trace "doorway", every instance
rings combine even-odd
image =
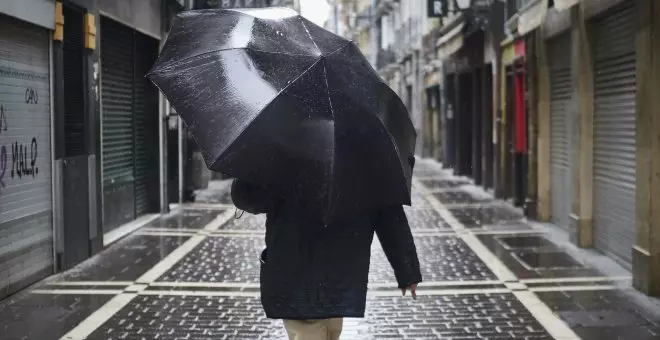
[[[86,80],[84,71],[86,65],[83,37],[83,25],[84,10],[65,3],[63,7],[63,15],[65,19],[62,47],[63,116],[61,123],[63,130],[62,137],[58,138],[58,149],[62,167],[62,208],[63,252],[59,261],[60,269],[64,270],[69,269],[91,256],[90,241],[89,194],[90,190],[89,175],[89,160],[87,144],[88,136],[86,106]]]
[[[503,196],[504,199],[508,199],[513,197],[514,191],[515,175],[513,170],[514,168],[514,156],[515,126],[515,98],[514,85],[515,81],[514,68],[512,65],[506,66],[505,96],[506,100],[504,116],[506,141],[505,139],[504,165],[503,169],[505,181],[504,185]]]
[[[484,188],[488,189],[493,187],[494,179],[493,169],[494,167],[494,155],[493,132],[493,79],[492,64],[488,64],[482,69],[483,79],[482,83],[483,89],[483,108],[483,124],[482,128],[483,144],[484,163],[483,168],[483,184]]]
[[[443,114],[443,122],[444,130],[442,135],[444,139],[443,145],[444,153],[444,157],[443,168],[455,168],[456,164],[456,143],[455,139],[456,133],[455,112],[456,100],[456,90],[457,76],[453,74],[450,74],[445,77],[444,86],[444,97],[445,95]]]
[[[525,66],[524,61],[520,60],[515,64],[514,87],[514,98],[515,120],[515,143],[513,151],[514,167],[514,205],[519,206],[523,206],[525,202],[527,183],[528,167],[527,158],[528,140],[527,142],[528,128],[528,118],[526,98],[526,81]]]
[[[472,177],[476,185],[481,185],[483,173],[482,167],[483,161],[482,157],[483,147],[482,143],[483,139],[482,127],[483,123],[483,100],[482,96],[483,92],[482,83],[482,73],[483,68],[478,68],[472,72],[473,76],[472,87],[472,98],[471,102],[473,106],[472,112],[472,150]]]
[[[457,98],[458,105],[456,118],[457,128],[457,142],[456,167],[458,175],[462,175],[471,176],[472,174],[472,138],[473,102],[472,97],[473,85],[473,75],[470,71],[458,75],[458,91]]]

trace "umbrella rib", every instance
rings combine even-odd
[[[348,41],[346,45],[343,46],[328,54],[327,57],[329,57],[348,47],[353,43],[354,45],[354,42],[352,41]],[[390,86],[378,75],[374,76],[373,75],[373,79],[385,85]]]
[[[167,70],[174,67],[178,66],[186,62],[200,58],[210,54],[227,51],[238,50],[242,49],[262,53],[277,54],[289,56],[308,56],[304,54],[297,54],[289,53],[274,51],[267,51],[249,48],[250,47],[234,47],[232,48],[228,48],[220,49],[209,51],[184,58],[163,66],[161,70]]]
[[[353,41],[348,41],[345,45],[340,47],[333,51],[327,54],[327,56],[330,56],[335,54],[341,50],[347,48],[352,42]]]
[[[309,37],[312,42],[320,54],[322,52],[316,43],[308,29],[303,20],[302,17],[299,17],[299,19],[302,25]]]
[[[328,100],[333,122],[335,122],[335,114],[330,93],[330,90],[325,62],[324,63],[323,67],[327,96]],[[330,170],[330,178],[334,179],[336,167],[336,155],[337,151],[336,142],[336,126],[333,130],[334,139],[333,137],[333,155]],[[335,192],[335,188],[331,187],[329,191],[329,198],[331,203]],[[331,212],[334,207],[331,204],[328,212]],[[330,182],[334,184],[334,180]]]

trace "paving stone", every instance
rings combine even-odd
[[[266,319],[258,297],[211,297],[189,296],[138,296],[91,335],[88,339],[102,339],[106,340],[123,339],[160,339],[164,340],[187,339],[285,339],[286,335],[280,321]]]
[[[50,339],[58,339],[86,318],[112,298],[112,296],[104,295],[62,295],[22,294],[0,303],[0,338],[4,340],[25,339],[45,340]]]
[[[476,197],[467,192],[463,191],[445,191],[441,192],[433,193],[433,196],[439,201],[444,204],[475,204],[489,202],[493,201],[493,198]]]
[[[211,237],[206,239],[160,278],[157,280],[164,282],[226,282],[259,283],[259,256],[265,245],[263,237]]]
[[[537,278],[583,277],[597,277],[603,275],[595,269],[578,262],[569,254],[560,247],[532,248],[522,250],[518,249],[511,249],[499,240],[502,238],[515,238],[521,236],[516,234],[490,235],[477,235],[478,239],[503,263],[520,279]],[[542,234],[537,235],[541,238]]]
[[[443,169],[441,165],[437,164],[427,163],[426,162],[422,163],[419,160],[415,165],[413,172],[414,176],[421,177],[432,177],[442,175],[447,175],[447,169]]]
[[[401,297],[369,297],[367,304],[367,311],[364,319],[347,319],[344,326],[342,340],[383,339],[420,339],[455,338],[476,339],[481,333],[512,339],[549,339],[548,334],[512,294],[474,294],[476,295],[420,296],[417,300]],[[153,339],[224,339],[285,339],[286,335],[280,321],[266,319],[261,309],[259,299],[255,297],[148,296],[138,296],[89,337],[89,339],[139,339],[143,337]],[[479,306],[480,312],[468,320],[458,322],[454,315],[475,305]],[[489,318],[490,314],[503,315],[509,323],[495,322]],[[428,306],[428,314],[419,317],[418,306]]]
[[[222,282],[259,283],[259,256],[264,246],[263,237],[212,237],[205,240],[158,280],[162,282]],[[494,275],[459,237],[421,236],[415,238],[422,274],[425,281],[443,281],[488,280],[495,279]],[[372,245],[372,256],[370,268],[369,283],[391,283],[395,288],[396,282],[392,269],[376,236]]]
[[[524,265],[530,268],[535,269],[581,269],[586,267],[577,261],[567,253],[560,251],[552,251],[552,252],[532,250],[518,250],[511,253]]]
[[[417,208],[415,209],[424,208],[430,208],[432,207],[430,203],[423,194],[413,188],[413,191],[411,195],[411,200],[412,208]]]
[[[431,208],[419,209],[404,208],[412,231],[417,231],[421,230],[430,231],[435,231],[444,232],[451,231],[451,227],[448,225],[437,211]]]
[[[416,236],[415,240],[422,274],[424,281],[455,281],[478,280],[491,280],[497,278],[468,246],[458,237],[434,236]],[[370,282],[375,283],[395,282],[393,272],[376,238],[372,248],[372,253],[370,277]]]
[[[571,327],[611,327],[634,326],[641,326],[650,324],[649,321],[642,318],[640,316],[625,310],[616,310],[609,309],[605,310],[593,310],[585,311],[581,310],[575,311],[564,311],[559,313],[562,319]]]
[[[197,195],[195,198],[195,203],[212,204],[232,204],[231,193],[228,186],[227,188],[217,189],[209,189],[205,190],[203,195]]]
[[[456,188],[470,183],[466,180],[460,179],[450,179],[444,178],[442,179],[429,179],[421,181],[426,188],[430,190],[443,189]]]
[[[579,328],[573,328],[574,332],[583,340],[601,340],[605,339],[628,340],[655,340],[660,339],[660,330],[656,327],[581,327]]]
[[[145,227],[150,228],[179,229],[201,229],[216,218],[218,214],[222,213],[224,211],[216,210],[194,210],[184,210],[176,212],[160,217],[153,221],[145,225]]]
[[[238,213],[226,223],[221,226],[218,230],[220,231],[227,230],[238,230],[250,232],[260,232],[265,234],[266,214],[254,215],[247,213],[236,212]]]
[[[660,316],[657,311],[652,311],[634,302],[630,295],[635,293],[616,290],[597,290],[593,291],[574,291],[540,292],[535,294],[545,303],[583,339],[588,340],[613,339],[630,340],[645,339],[660,339]]]
[[[485,206],[463,207],[449,208],[450,211],[457,220],[466,227],[469,228],[481,227],[483,225],[487,225],[500,224],[504,222],[515,222],[520,221],[523,217],[522,213],[510,208],[503,206],[483,205]]]
[[[490,326],[490,330],[495,330],[496,325],[487,315],[498,314],[507,311],[509,316],[508,320],[515,324],[514,329],[527,336],[541,336],[546,335],[542,328],[522,305],[510,294],[498,294],[494,295],[482,294],[474,295],[421,296],[415,301],[401,297],[385,298],[378,298],[382,303],[376,306],[371,305],[369,311],[376,309],[401,311],[402,315],[415,314],[415,305],[424,305],[429,306],[427,316],[423,318],[421,324],[395,325],[391,322],[391,316],[380,317],[367,314],[366,322],[370,323],[376,330],[386,332],[394,327],[403,335],[414,339],[414,335],[427,330],[442,337],[462,337],[475,338],[479,331]],[[461,318],[456,316],[475,306],[479,307],[479,313],[474,313],[470,318]],[[508,336],[509,330],[503,329],[497,333]],[[372,338],[379,339],[377,332]]]
[[[190,238],[186,236],[165,236],[143,235],[131,235],[119,241],[101,253],[86,261],[61,276],[61,281],[134,281]]]
[[[557,246],[552,242],[541,235],[514,235],[516,236],[511,236],[495,237],[501,243],[508,249],[543,249],[556,250]]]
[[[499,221],[495,223],[478,225],[466,225],[465,227],[475,232],[479,232],[488,233],[489,231],[504,232],[509,231],[513,232],[524,231],[535,232],[533,231],[542,232],[539,230],[534,228],[533,225],[521,219],[522,220],[506,221]]]

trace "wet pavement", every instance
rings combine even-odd
[[[386,259],[378,242],[373,243],[367,312],[364,319],[347,319],[342,339],[635,339],[660,339],[660,304],[634,291],[630,286],[630,275],[622,269],[609,276],[600,270],[605,259],[592,251],[578,250],[558,235],[557,228],[525,221],[520,211],[471,186],[467,179],[452,176],[436,162],[418,161],[412,207],[406,207],[418,250],[424,282],[419,288],[418,300],[401,297]],[[51,278],[30,289],[0,303],[0,340],[24,339],[165,339],[286,339],[281,321],[266,319],[259,302],[259,253],[263,247],[264,217],[247,215],[237,219],[225,183],[220,183],[199,194],[196,203],[186,205],[148,223],[132,234],[115,243],[104,252],[68,272]]]

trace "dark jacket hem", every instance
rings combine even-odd
[[[365,313],[359,313],[355,312],[351,313],[339,313],[317,314],[310,314],[304,317],[299,314],[295,313],[270,313],[266,312],[266,317],[270,319],[295,320],[317,320],[321,319],[344,318],[363,318]]]

